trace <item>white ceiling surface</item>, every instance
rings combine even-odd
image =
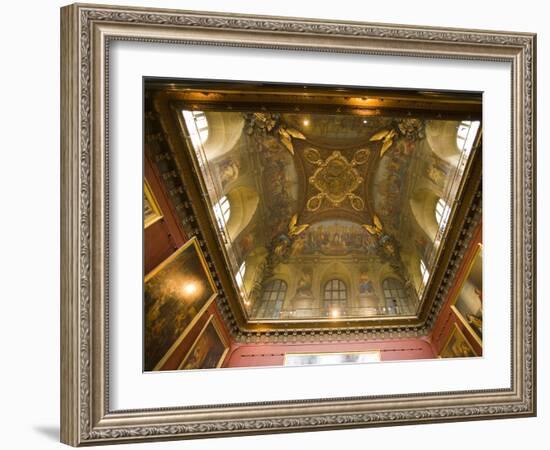
[[[9,449],[28,448],[50,449],[62,447],[57,438],[59,410],[59,153],[59,7],[66,3],[59,1],[6,2],[3,6],[2,47],[3,65],[0,75],[4,91],[2,97],[2,163],[0,169],[3,197],[1,229],[3,322],[0,328],[2,347],[2,377],[1,388],[3,429],[2,446]],[[521,2],[483,2],[466,0],[456,3],[429,1],[358,2],[353,0],[341,0],[337,2],[315,2],[239,0],[147,1],[116,1],[120,4],[305,17],[314,16],[319,18],[538,32],[539,79],[538,94],[538,124],[550,121],[550,105],[546,80],[550,78],[548,15],[544,2],[529,0]],[[343,441],[351,447],[380,446],[432,449],[439,449],[443,441],[447,450],[469,447],[510,449],[526,447],[540,448],[549,426],[548,353],[545,343],[550,341],[549,328],[539,327],[539,417],[533,418],[325,432],[162,443],[140,444],[139,449],[183,448],[190,449],[223,449],[337,448]],[[539,300],[550,294],[542,282],[549,268],[540,255],[550,250],[548,233],[539,235]],[[550,189],[549,177],[544,177],[545,168],[550,164],[548,152],[538,151],[539,196]],[[549,227],[550,212],[539,198],[538,229],[543,230]],[[543,149],[549,146],[548,132],[540,126],[537,147]],[[546,317],[550,312],[549,303],[540,301],[537,317]],[[138,448],[125,445],[116,448]]]

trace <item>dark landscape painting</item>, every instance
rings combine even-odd
[[[193,345],[188,354],[187,354],[179,368],[184,370],[199,369],[208,369],[220,367],[228,348],[218,330],[214,321],[213,315],[207,323]]]
[[[144,367],[146,371],[153,370],[161,365],[174,345],[181,340],[200,314],[216,296],[216,290],[196,239],[191,239],[162,264],[145,277],[144,292],[144,325],[145,329],[144,344]]]

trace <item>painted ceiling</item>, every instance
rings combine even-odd
[[[197,170],[205,187],[211,216],[243,309],[250,321],[265,322],[288,321],[315,321],[377,317],[413,316],[417,313],[451,221],[473,144],[479,132],[479,122],[464,120],[442,120],[419,117],[364,116],[338,113],[284,113],[249,110],[241,111],[211,110],[205,111],[183,110],[181,122],[194,150]]]

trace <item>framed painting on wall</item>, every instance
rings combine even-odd
[[[222,365],[225,358],[229,350],[229,346],[222,334],[216,319],[212,314],[202,329],[197,338],[190,348],[189,352],[181,363],[178,369],[183,370],[218,368]]]
[[[478,356],[472,346],[468,341],[464,334],[456,323],[453,324],[453,328],[448,340],[440,355],[441,358],[452,358],[473,357]]]
[[[146,371],[160,368],[200,316],[208,307],[215,298],[217,294],[216,288],[196,238],[192,238],[159,266],[145,276],[144,281],[144,367]]]
[[[463,281],[452,308],[457,317],[472,334],[481,345],[483,330],[483,309],[482,286],[482,245],[479,244],[469,265]]]
[[[162,218],[161,210],[155,197],[147,181],[145,179],[143,188],[144,192],[143,206],[144,224],[145,229]]]
[[[62,9],[62,290],[62,441],[75,446],[123,442],[448,421],[531,416],[536,414],[534,320],[535,313],[534,108],[536,38],[533,34],[267,17],[107,6],[71,5]],[[144,160],[153,183],[144,179]],[[329,375],[347,383],[327,383]]]

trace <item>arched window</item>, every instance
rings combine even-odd
[[[409,297],[402,282],[400,280],[393,278],[388,278],[383,281],[382,285],[386,306],[386,310],[388,314],[405,314],[410,313]]]
[[[246,262],[243,262],[240,267],[235,277],[239,289],[242,289],[244,286],[244,278],[246,270]]]
[[[271,318],[275,319],[279,317],[285,299],[287,288],[287,283],[284,281],[279,279],[275,279],[268,282],[263,291],[260,301],[256,302],[253,315],[257,318]]]
[[[447,223],[450,213],[450,208],[447,204],[444,199],[440,198],[439,199],[436,204],[435,211],[435,217],[438,225],[441,230],[446,227]]]
[[[208,122],[205,113],[201,111],[182,111],[186,126],[192,143],[195,148],[201,147],[200,145],[205,143],[208,137]]]
[[[324,310],[327,315],[335,318],[345,314],[345,312],[347,305],[347,288],[344,282],[338,279],[332,279],[325,284],[323,298],[324,306]]]
[[[224,229],[224,228],[228,221],[231,213],[230,204],[227,196],[223,196],[213,207],[214,214],[220,228],[220,229]]]
[[[458,149],[464,153],[469,154],[471,150],[480,125],[479,121],[462,121],[459,125],[457,129],[457,136],[456,140]]]
[[[422,260],[420,260],[420,269],[422,280],[423,285],[426,285],[429,278],[430,274],[428,270],[424,261]]]

